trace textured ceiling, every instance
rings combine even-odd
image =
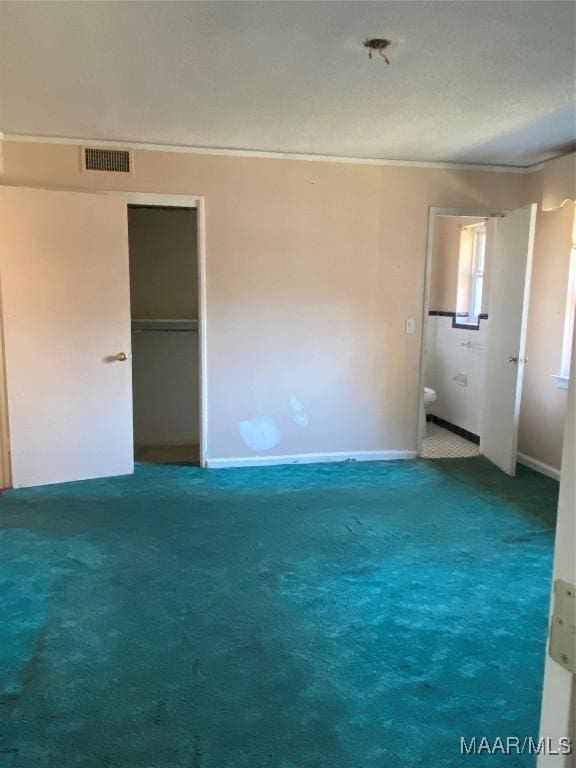
[[[575,139],[575,4],[567,1],[507,0],[496,2],[471,0],[400,2],[0,2],[0,127],[4,133],[67,137],[406,160],[529,165],[568,149]],[[377,54],[371,61],[361,43],[371,36],[392,38],[389,67]]]

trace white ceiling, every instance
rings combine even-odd
[[[239,2],[0,2],[0,128],[7,134],[21,134],[390,159],[400,160],[529,165],[568,149],[575,139],[575,3],[562,0],[454,0],[358,2]],[[371,62],[361,42],[373,36],[392,38],[389,67],[377,55]]]

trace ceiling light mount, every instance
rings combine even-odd
[[[386,64],[390,64],[390,61],[384,51],[392,44],[391,40],[383,38],[371,38],[364,41],[363,46],[369,50],[369,59],[372,59],[375,52],[377,53],[385,60]]]

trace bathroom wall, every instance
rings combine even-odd
[[[485,371],[485,349],[489,320],[482,320],[478,331],[474,331],[452,328],[452,317],[438,316],[429,316],[427,327],[426,374],[426,386],[432,387],[436,391],[437,401],[430,407],[429,412],[477,435],[480,435],[480,423],[481,401]]]
[[[191,331],[132,330],[134,434],[135,446],[153,446],[199,444],[199,373],[198,334]],[[169,208],[130,208],[128,216],[130,255],[131,318],[146,319],[198,318],[196,210]]]
[[[462,219],[455,217],[436,216],[434,222],[434,234],[432,260],[432,267],[430,277],[430,298],[429,305],[431,310],[456,311],[457,300],[459,250]]]
[[[425,384],[436,391],[437,401],[430,407],[429,412],[475,434],[480,435],[480,419],[481,397],[485,371],[485,349],[489,319],[481,319],[478,330],[454,328],[452,317],[432,314],[427,319],[426,371]],[[482,221],[478,219],[438,216],[435,221],[430,282],[430,312],[456,313],[457,308],[459,255],[461,226]],[[495,228],[494,220],[487,223],[487,243],[482,308],[482,314],[489,314],[489,292],[490,266]]]

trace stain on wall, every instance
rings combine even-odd
[[[239,423],[240,433],[246,446],[253,451],[262,452],[267,451],[277,446],[281,440],[281,434],[274,419],[266,416],[245,420]]]
[[[289,401],[289,405],[292,415],[293,420],[298,426],[303,427],[307,427],[309,423],[309,419],[308,415],[304,410],[302,403],[294,396],[292,396]]]

